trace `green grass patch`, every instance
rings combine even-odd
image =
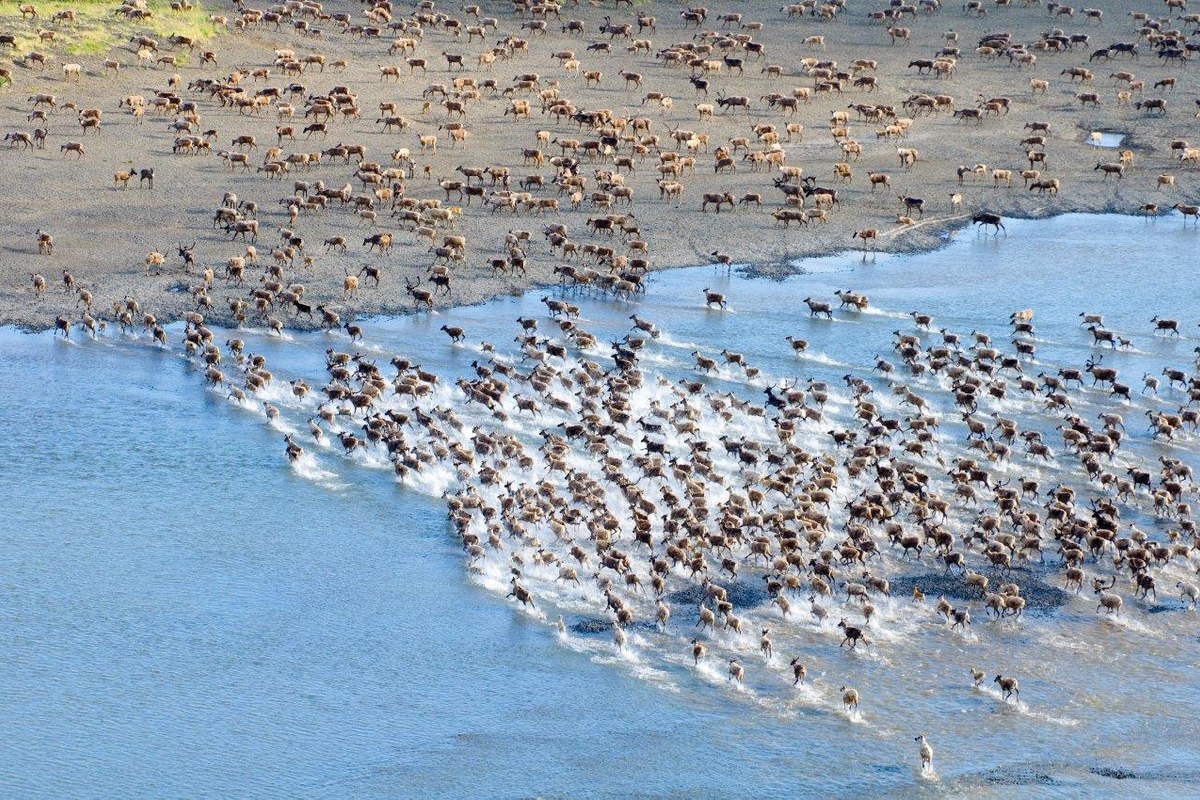
[[[154,15],[149,19],[130,21],[114,13],[120,4],[111,0],[76,0],[72,2],[53,0],[49,2],[35,2],[39,16],[36,20],[24,19],[17,9],[17,3],[4,2],[0,7],[0,32],[14,34],[18,44],[11,57],[16,59],[33,50],[62,57],[88,56],[101,57],[127,45],[131,36],[146,35],[159,40],[161,51],[174,53],[182,62],[186,51],[169,50],[166,40],[169,35],[183,35],[202,43],[215,36],[220,30],[208,18],[208,11],[197,3],[188,11],[171,11],[169,0],[149,0],[147,7]],[[62,10],[74,10],[76,18],[73,22],[51,22],[53,15]],[[132,53],[118,53],[116,57],[125,64],[137,63]],[[55,32],[54,42],[41,41],[38,29]]]
[[[84,37],[65,46],[64,52],[70,55],[77,56],[103,56],[107,54],[111,48],[111,43],[104,37],[88,38]]]

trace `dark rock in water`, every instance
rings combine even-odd
[[[1187,768],[1143,771],[1137,773],[1128,769],[1104,765],[1088,766],[1072,763],[1058,763],[1041,762],[1034,764],[1017,765],[1010,767],[998,767],[979,774],[977,779],[982,783],[997,786],[1067,786],[1075,789],[1082,769],[1093,775],[1118,781],[1159,781],[1190,785],[1195,784],[1200,777],[1196,770]],[[1064,776],[1065,780],[1057,779],[1055,775]],[[1177,794],[1164,796],[1181,796]]]
[[[578,634],[589,635],[607,633],[612,630],[614,623],[608,620],[596,618],[583,618],[569,626],[570,630]],[[626,626],[626,630],[635,630],[641,632],[655,632],[659,629],[655,623],[644,621],[636,621]]]
[[[691,625],[698,620],[698,608],[701,598],[707,596],[705,591],[698,583],[689,585],[663,598],[672,608],[673,620]],[[715,581],[727,591],[729,600],[736,609],[751,609],[770,602],[770,597],[763,584],[748,580],[727,582]],[[569,626],[573,632],[586,635],[606,633],[612,630],[613,623],[606,619],[584,617]],[[652,620],[636,620],[627,629],[653,633],[659,631],[656,622]]]
[[[570,628],[573,632],[580,634],[597,634],[606,632],[611,630],[612,623],[606,620],[590,618],[584,618],[571,625]]]
[[[750,581],[738,580],[728,583],[713,581],[727,590],[729,602],[734,605],[735,610],[753,608],[769,602],[770,598],[763,584]],[[667,602],[674,608],[691,608],[694,617],[695,611],[702,598],[706,596],[705,590],[699,584],[692,584],[667,596]]]
[[[1050,775],[1030,767],[1018,766],[1012,767],[997,768],[984,773],[981,777],[983,782],[991,785],[1010,786],[1024,786],[1030,785],[1051,786],[1059,783]]]
[[[1026,600],[1025,613],[1048,614],[1066,604],[1072,598],[1071,594],[1045,582],[1032,570],[1021,568],[1007,572],[987,569],[978,570],[989,579],[989,591],[1007,582],[1015,583],[1021,587],[1021,594]],[[978,590],[967,585],[964,575],[952,572],[943,572],[900,577],[891,581],[893,596],[911,595],[913,587],[920,587],[927,597],[934,598],[940,595],[951,601],[968,602],[983,600]]]
[[[1153,781],[1172,782],[1191,785],[1200,782],[1200,773],[1193,769],[1159,769],[1140,772],[1136,774],[1125,772],[1125,779],[1136,779],[1144,781]]]

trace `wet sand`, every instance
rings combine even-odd
[[[1143,39],[1140,59],[1090,64],[1101,106],[1082,108],[1063,69],[1083,65],[1096,47],[1138,38],[1126,3],[1096,0],[1104,21],[1051,18],[1044,6],[993,9],[984,17],[965,16],[957,3],[899,23],[912,29],[912,43],[891,46],[884,24],[866,18],[871,8],[855,3],[834,23],[789,17],[776,6],[713,6],[699,33],[745,33],[718,20],[728,10],[765,24],[752,38],[765,46],[765,59],[744,52],[745,74],[713,73],[708,98],[698,96],[686,69],[666,67],[654,54],[675,42],[698,41],[696,27],[684,27],[677,4],[646,3],[637,10],[657,17],[657,32],[644,31],[654,49],[633,54],[622,37],[611,40],[612,53],[586,51],[590,43],[611,41],[597,30],[605,17],[634,22],[628,7],[567,7],[544,35],[531,35],[507,4],[486,4],[482,13],[499,18],[499,31],[487,30],[487,49],[507,34],[528,38],[530,51],[484,69],[472,66],[486,45],[428,27],[414,55],[429,59],[429,73],[408,75],[401,54],[388,56],[389,37],[362,40],[340,32],[332,19],[318,23],[325,35],[317,40],[284,28],[229,32],[206,44],[217,52],[219,67],[201,66],[196,55],[179,69],[181,98],[198,103],[202,130],[217,128],[212,151],[227,150],[234,135],[252,134],[260,145],[249,154],[256,168],[275,139],[276,114],[242,115],[185,85],[202,77],[223,79],[233,66],[270,66],[275,47],[347,60],[349,68],[244,82],[250,91],[299,81],[310,94],[344,84],[359,96],[360,120],[331,122],[328,137],[282,142],[283,154],[316,151],[340,143],[365,145],[368,159],[388,167],[393,149],[409,147],[418,167],[405,196],[448,201],[437,179],[460,179],[458,165],[510,167],[513,180],[540,174],[547,185],[534,198],[558,197],[553,167],[524,165],[521,149],[537,147],[536,131],[586,141],[597,133],[540,114],[537,94],[529,120],[504,115],[510,99],[487,90],[466,111],[467,143],[455,149],[438,125],[449,121],[435,99],[429,113],[421,113],[425,88],[461,77],[492,78],[504,89],[519,73],[538,72],[542,87],[553,81],[580,110],[610,109],[620,117],[646,116],[667,150],[672,127],[710,135],[678,204],[659,198],[655,153],[640,158],[626,180],[635,200],[614,212],[634,214],[653,269],[704,264],[716,250],[764,274],[791,271],[790,260],[850,250],[856,229],[878,228],[880,252],[915,252],[936,247],[981,209],[1024,218],[1078,211],[1134,213],[1145,203],[1194,203],[1200,195],[1197,166],[1182,166],[1169,145],[1172,138],[1196,138],[1196,69],[1164,64]],[[117,108],[120,97],[166,89],[169,69],[139,69],[133,52],[119,47],[120,75],[104,75],[103,58],[58,54],[44,71],[13,65],[14,83],[0,90],[0,128],[32,132],[27,96],[44,92],[104,111],[102,134],[83,136],[72,111],[51,112],[45,150],[0,147],[4,210],[0,218],[0,322],[44,329],[60,314],[77,320],[83,308],[60,284],[63,269],[94,294],[95,314],[112,317],[112,303],[130,295],[165,321],[197,307],[188,289],[201,282],[198,274],[185,274],[176,246],[196,242],[197,262],[217,270],[209,319],[229,323],[228,303],[256,286],[288,219],[280,203],[297,180],[360,188],[351,165],[335,158],[277,181],[231,169],[216,155],[172,155],[171,117],[147,113],[142,125]],[[425,277],[434,255],[379,202],[374,226],[337,205],[300,218],[295,226],[314,262],[285,269],[285,281],[305,284],[305,303],[326,304],[344,317],[411,311],[406,281]],[[453,267],[453,293],[437,302],[467,304],[557,281],[552,269],[565,262],[549,250],[541,228],[561,222],[576,243],[625,246],[588,233],[585,220],[608,212],[587,207],[573,212],[562,195],[563,211],[535,214],[467,208],[452,230],[467,237],[466,259]],[[736,172],[715,174],[712,149],[734,137],[753,137],[753,124],[803,123],[803,140],[782,143],[788,163],[840,193],[827,223],[784,228],[770,215],[785,199],[772,182],[779,172],[756,171],[736,152]],[[896,106],[915,93],[953,95],[956,108],[975,108],[980,97],[1011,97],[1011,113],[974,123],[942,114],[916,117],[905,140],[877,139],[877,124],[850,117],[850,135],[864,146],[851,183],[837,183],[832,169],[846,158],[829,132],[830,115],[855,103]],[[814,85],[799,60],[809,56],[847,67],[856,59],[876,59],[879,90],[816,96],[792,117],[768,108],[761,96]],[[245,248],[211,223],[227,190],[258,203],[260,265],[248,267],[241,287],[220,279],[226,260]],[[1038,51],[1032,70],[974,54],[980,35],[1003,30],[1029,45],[1057,24],[1067,34],[1090,34],[1090,44],[1065,52]],[[1050,123],[1045,176],[1063,182],[1057,198],[1022,189],[1025,125],[1033,120]],[[1126,69],[1147,83],[1142,97],[1167,97],[1165,117],[1117,105],[1118,83],[1108,75]],[[526,276],[494,275],[488,262],[503,255],[507,230],[532,231]],[[1117,151],[1088,144],[1092,130],[1123,132],[1136,160],[1122,179],[1106,178],[1094,166],[1117,160]],[[950,80],[919,74],[908,62],[936,55],[951,28],[963,53]],[[763,205],[701,214],[701,196],[707,192],[762,195]],[[1012,188],[994,186],[991,176],[957,185],[956,167],[981,163],[1015,172]],[[695,102],[715,102],[718,92],[751,97],[751,108],[697,120]],[[113,172],[131,167],[156,169],[155,189],[113,187]],[[355,297],[343,297],[343,277],[367,264],[384,268],[380,286],[364,281]],[[381,101],[394,101],[412,127],[387,134],[376,121]],[[895,221],[904,208],[897,194],[925,198],[925,213],[910,227]],[[393,232],[397,243],[389,256],[368,253],[362,239],[377,232]],[[572,49],[581,63],[580,73],[565,72],[550,54]],[[154,249],[168,256],[161,274],[147,274],[143,260]],[[270,312],[291,327],[315,324],[283,307]],[[914,169],[901,169],[896,144],[920,151]],[[80,82],[64,82],[61,64],[74,60],[85,67]],[[348,253],[327,252],[322,240],[339,234],[349,239]],[[867,171],[888,172],[891,187],[872,193]],[[54,255],[39,255],[35,231],[54,234]],[[595,191],[593,171],[613,164],[583,159],[579,171]],[[438,153],[421,156],[420,134],[439,134]],[[401,64],[400,82],[379,81],[380,64]],[[674,100],[670,110],[642,101],[647,92],[662,92]],[[465,55],[467,70],[447,70],[442,51]],[[42,299],[32,292],[30,273],[43,274],[51,286]],[[361,6],[328,2],[324,9],[361,18]],[[86,142],[82,160],[59,151],[70,140]],[[1156,191],[1156,175],[1177,174],[1178,188]],[[642,73],[642,88],[624,88],[623,69]],[[560,31],[569,18],[585,21],[584,37]],[[1030,95],[1031,76],[1051,82],[1047,95]],[[603,70],[600,86],[584,86],[585,70]],[[812,34],[826,37],[824,51],[800,44]],[[0,31],[30,26],[6,14]],[[1156,80],[1178,77],[1175,90],[1153,89]],[[783,77],[772,78],[761,71],[768,63],[782,67]],[[1178,215],[1147,225],[1181,225]],[[209,7],[234,19],[235,7]],[[394,20],[411,13],[397,4]],[[455,9],[465,26],[475,21]]]

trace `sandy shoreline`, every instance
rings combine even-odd
[[[484,70],[448,71],[441,52],[462,53],[471,64],[484,45],[428,28],[415,54],[429,59],[429,72],[381,83],[377,64],[403,64],[403,55],[387,55],[388,38],[356,40],[326,21],[324,39],[315,40],[285,29],[224,34],[212,42],[220,67],[200,67],[195,57],[178,70],[184,84],[201,77],[224,78],[233,64],[268,67],[280,46],[348,61],[346,72],[315,72],[243,84],[251,91],[297,80],[312,94],[342,83],[359,95],[360,120],[332,123],[328,138],[282,142],[283,153],[316,151],[340,142],[364,144],[368,159],[388,167],[392,149],[410,147],[418,166],[405,196],[447,200],[436,179],[461,179],[457,165],[509,167],[514,181],[539,174],[547,185],[534,198],[557,198],[552,166],[524,166],[520,151],[537,146],[536,130],[584,141],[598,134],[538,113],[537,94],[529,121],[505,115],[509,98],[486,91],[466,111],[467,144],[454,150],[438,126],[450,118],[437,107],[422,115],[423,89],[459,77],[494,78],[502,89],[518,73],[537,72],[543,86],[558,79],[562,95],[581,109],[609,108],[618,116],[646,116],[667,151],[672,126],[709,134],[711,148],[700,152],[679,206],[659,198],[653,148],[627,177],[635,201],[612,211],[634,214],[653,269],[702,265],[716,249],[759,274],[782,274],[788,261],[852,250],[854,230],[877,228],[880,252],[917,253],[944,245],[948,232],[969,225],[969,213],[986,209],[1011,217],[1044,217],[1067,212],[1136,213],[1142,205],[1197,202],[1200,170],[1180,165],[1170,140],[1197,136],[1195,68],[1164,65],[1143,40],[1141,59],[1091,64],[1101,107],[1082,110],[1062,69],[1083,65],[1095,47],[1137,38],[1126,3],[1094,2],[1107,13],[1101,23],[1052,19],[1043,7],[999,9],[982,18],[964,16],[957,6],[902,22],[913,30],[911,45],[891,47],[885,29],[856,6],[835,23],[790,19],[776,7],[713,9],[701,32],[740,33],[718,21],[728,9],[765,24],[752,38],[766,47],[761,62],[744,53],[745,75],[713,74],[707,101],[688,82],[688,70],[665,67],[653,53],[698,34],[682,25],[677,4],[647,3],[638,10],[658,17],[651,55],[625,53],[623,38],[613,39],[611,54],[587,52],[604,15],[632,23],[633,12],[583,6],[565,8],[546,36],[528,35],[530,52]],[[132,52],[116,49],[123,71],[106,77],[100,57],[79,57],[86,73],[79,83],[65,81],[58,65],[73,57],[62,54],[44,72],[13,66],[14,85],[0,89],[0,128],[31,132],[29,95],[44,92],[104,110],[103,134],[84,137],[70,112],[50,113],[46,150],[0,147],[0,185],[5,186],[0,231],[0,323],[44,330],[61,314],[76,322],[84,309],[60,284],[64,268],[94,295],[93,316],[113,318],[112,303],[130,295],[165,322],[197,308],[189,289],[200,283],[199,274],[185,274],[175,246],[196,241],[197,262],[216,271],[207,318],[228,325],[230,299],[247,299],[289,219],[279,203],[296,179],[363,189],[340,158],[275,182],[255,173],[233,172],[215,155],[173,155],[171,117],[148,114],[140,126],[116,107],[120,97],[165,89],[167,69],[137,69]],[[427,244],[388,216],[387,204],[380,204],[375,226],[338,207],[300,216],[294,227],[314,262],[285,267],[285,283],[304,283],[307,304],[326,304],[344,318],[412,311],[405,280],[424,279],[433,259]],[[578,245],[623,245],[588,233],[584,222],[604,210],[571,211],[536,215],[467,208],[451,233],[467,236],[467,256],[453,267],[453,294],[438,304],[469,304],[556,281],[552,269],[564,263],[607,271],[605,266],[551,254],[540,229],[561,222]],[[789,164],[840,192],[827,224],[783,227],[770,216],[784,201],[771,172],[753,170],[737,151],[735,173],[714,174],[712,149],[733,137],[753,137],[752,124],[804,124],[803,141],[782,142]],[[914,93],[953,95],[956,108],[975,108],[978,96],[1011,98],[1011,114],[957,122],[948,113],[916,117],[905,140],[876,139],[876,124],[850,116],[850,135],[864,146],[851,183],[837,183],[832,166],[845,158],[829,131],[830,114],[854,103],[895,105]],[[856,59],[876,59],[879,91],[816,97],[791,117],[769,108],[760,96],[814,85],[799,61],[805,57],[835,60],[843,69]],[[221,280],[224,263],[244,249],[211,223],[226,190],[258,203],[260,265],[248,267],[242,287]],[[1088,47],[1060,53],[1041,51],[1032,71],[976,56],[974,46],[981,35],[1003,29],[1030,45],[1053,26],[1092,37]],[[242,115],[182,86],[180,97],[197,102],[202,129],[216,128],[213,151],[227,150],[234,135],[255,135],[252,165],[275,140],[276,114]],[[1044,177],[1063,181],[1058,198],[1022,189],[1025,124],[1036,119],[1051,124]],[[1147,84],[1141,97],[1166,96],[1169,113],[1156,117],[1115,103],[1119,85],[1108,74],[1128,69]],[[942,81],[906,68],[911,59],[932,58],[952,27],[960,36],[956,77]],[[526,276],[493,275],[488,262],[505,254],[503,237],[511,228],[531,231]],[[1104,179],[1095,163],[1117,161],[1117,151],[1087,144],[1091,130],[1123,132],[1135,163],[1122,179]],[[763,205],[703,215],[699,207],[704,192],[760,193]],[[715,101],[718,91],[751,97],[751,109],[698,121],[694,103]],[[955,167],[980,163],[1014,172],[1013,188],[994,187],[991,175],[959,186]],[[156,168],[156,189],[114,189],[112,173],[131,166]],[[368,264],[384,269],[378,289],[364,280],[355,297],[343,298],[342,277]],[[583,70],[603,70],[599,88],[557,66],[550,53],[573,49]],[[500,20],[487,46],[531,20],[493,3],[482,11]],[[407,131],[386,133],[375,121],[381,101],[391,101],[413,124]],[[912,227],[897,225],[901,193],[926,199],[926,214]],[[397,242],[388,257],[366,252],[362,238],[386,230]],[[311,328],[309,319],[277,306],[270,313],[288,327]],[[162,275],[147,275],[142,262],[153,249],[167,256]],[[896,146],[918,148],[920,159],[911,171],[899,168]],[[439,133],[439,152],[422,158],[416,137]],[[35,231],[54,233],[55,254],[38,256]],[[348,253],[326,252],[321,241],[337,234],[350,239]],[[890,190],[871,193],[867,171],[887,172]],[[67,140],[84,141],[88,153],[81,160],[58,152]],[[642,88],[626,90],[618,73],[627,68],[643,74]],[[595,192],[594,170],[612,165],[583,159],[578,169]],[[586,22],[584,39],[558,31],[569,18]],[[669,111],[641,98],[658,90],[675,100]],[[50,283],[45,297],[35,297],[29,274],[37,272]],[[799,41],[809,35],[825,35],[825,51],[804,48]],[[1030,76],[1051,82],[1047,95],[1030,96]],[[325,10],[358,16],[362,7],[330,2]],[[1177,175],[1177,188],[1156,191],[1158,174]],[[781,65],[785,76],[773,79],[759,71],[767,64]],[[1178,78],[1174,91],[1151,88],[1165,76]],[[0,32],[23,23],[5,16]],[[209,8],[233,17],[233,6]],[[395,19],[410,12],[397,5]]]

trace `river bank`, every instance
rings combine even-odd
[[[1082,87],[1060,72],[1087,62],[1085,49],[1041,53],[1033,70],[973,53],[976,40],[1000,27],[1032,46],[1052,23],[1092,37],[1089,47],[1135,35],[1125,4],[1108,1],[1102,23],[1051,19],[1041,7],[1007,9],[980,19],[949,10],[911,20],[911,44],[892,47],[882,26],[857,9],[831,26],[769,8],[742,16],[764,26],[751,34],[711,16],[700,28],[685,25],[675,4],[646,3],[638,10],[658,17],[650,52],[626,52],[625,40],[599,34],[607,8],[571,8],[542,35],[530,35],[525,17],[498,11],[495,39],[525,33],[529,49],[491,66],[447,70],[442,52],[464,54],[469,66],[485,45],[468,44],[445,28],[427,27],[414,55],[426,58],[429,71],[381,82],[379,64],[403,63],[404,54],[388,55],[388,39],[359,39],[328,29],[320,40],[297,32],[250,27],[213,38],[217,68],[190,57],[178,69],[180,97],[197,105],[197,132],[211,130],[211,153],[236,150],[234,136],[255,136],[249,171],[235,170],[215,155],[175,154],[173,115],[147,114],[142,125],[118,108],[120,98],[168,90],[170,69],[141,69],[125,47],[108,54],[125,65],[117,75],[106,71],[100,58],[63,53],[43,71],[14,66],[14,85],[3,92],[0,123],[11,131],[33,129],[27,97],[44,92],[104,112],[103,134],[83,137],[72,112],[49,112],[47,149],[0,148],[0,180],[8,188],[0,228],[0,322],[36,329],[82,320],[84,304],[60,285],[64,269],[92,295],[92,316],[116,322],[112,304],[133,297],[163,322],[200,309],[211,322],[235,323],[230,303],[247,302],[249,321],[303,329],[321,324],[273,295],[265,315],[254,312],[249,291],[277,278],[263,275],[285,228],[304,241],[304,250],[279,254],[284,285],[302,284],[304,304],[325,306],[343,319],[413,310],[408,284],[429,288],[430,244],[354,175],[357,164],[328,156],[275,182],[257,171],[264,149],[280,141],[279,159],[345,144],[362,144],[368,160],[389,168],[393,151],[406,147],[413,155],[413,177],[398,182],[404,197],[463,208],[452,226],[432,231],[438,246],[446,234],[466,237],[465,253],[450,266],[452,292],[435,295],[435,306],[464,305],[558,281],[556,266],[609,272],[609,263],[552,251],[542,229],[561,224],[580,249],[612,247],[614,257],[644,257],[652,271],[707,263],[715,251],[762,274],[784,274],[795,259],[841,253],[859,243],[854,232],[876,228],[878,252],[919,253],[940,246],[978,210],[1031,219],[1069,212],[1136,214],[1148,202],[1164,211],[1200,196],[1194,168],[1181,167],[1170,142],[1191,130],[1194,75],[1152,59],[1091,64],[1101,106],[1083,108],[1075,97]],[[580,161],[587,196],[578,212],[555,186],[555,168],[526,162],[525,149],[560,155],[559,141],[595,139],[597,132],[540,112],[538,94],[504,95],[513,75],[530,72],[580,109],[606,108],[627,121],[642,116],[659,139],[622,171],[633,202],[604,210],[587,199],[599,188],[594,171],[615,168],[612,157]],[[243,114],[186,85],[203,78],[224,79],[233,66],[272,70],[267,80],[245,80],[251,92],[299,81],[308,95],[342,85],[356,93],[361,118],[331,122],[328,134],[307,139],[300,130],[310,119]],[[776,125],[787,164],[839,196],[823,222],[783,227],[770,213],[784,205],[775,170],[755,169],[747,153],[768,151],[751,128]],[[707,97],[693,87],[688,70],[665,66],[654,54],[673,42],[714,42],[733,34],[750,35],[766,49],[761,61],[742,53],[743,71],[710,72]],[[438,186],[441,180],[465,180],[460,167],[508,169],[514,192],[525,177],[533,200],[558,200],[561,210],[537,213],[488,210]],[[857,59],[874,60],[877,90],[816,94],[791,116],[762,99],[816,86],[801,58],[829,59],[844,69]],[[246,249],[212,221],[226,191],[258,205],[258,263],[247,263],[242,284],[223,279],[226,264]],[[682,129],[709,136],[708,147],[696,145],[694,173],[686,169],[679,203],[659,196],[659,150],[687,153],[670,135]],[[283,203],[319,181],[328,188],[346,186],[377,208],[374,223],[341,203],[290,220]],[[1118,70],[1131,70],[1148,85],[1175,76],[1166,116],[1117,105]],[[1010,111],[975,122],[948,114],[916,115],[901,104],[913,94],[948,94],[957,109],[974,109],[980,99],[1007,97]],[[497,91],[483,89],[461,118],[439,106],[436,83],[453,93],[454,80],[496,81]],[[913,122],[901,140],[876,137],[881,123],[863,120],[851,104],[890,105]],[[951,28],[962,51],[954,78],[940,81],[908,65],[947,46]],[[1095,164],[1117,160],[1117,150],[1091,146],[1091,132],[1118,131],[1135,160],[1122,178],[1106,178]],[[277,48],[326,58],[329,68],[284,79],[273,64]],[[1057,196],[1021,186],[1029,147],[1047,154],[1042,176],[1061,181]],[[587,219],[625,213],[637,230],[626,239],[593,234]],[[751,98],[751,108],[698,119],[695,105],[738,94]],[[526,231],[525,272],[497,272],[492,261],[511,262],[507,232]],[[118,188],[112,175],[132,167],[156,169],[156,187]],[[412,124],[399,133],[375,122],[379,103],[391,103]],[[738,203],[734,211],[700,211],[704,193],[729,193]],[[896,221],[905,208],[898,196],[918,197],[926,203],[911,225]],[[388,256],[367,249],[365,238],[390,232],[396,244]],[[68,82],[56,66],[71,57],[84,65],[82,80]],[[715,148],[732,147],[735,171],[715,172]],[[1034,121],[1050,126],[1045,145],[1022,145]],[[569,49],[578,57],[580,70],[565,71],[551,55]],[[215,271],[205,308],[196,299],[205,266]],[[461,121],[471,136],[455,148],[445,125]],[[850,116],[842,137],[831,137],[829,121],[836,111]],[[910,170],[900,167],[896,147],[915,148],[919,158]],[[54,255],[38,255],[38,230],[54,235]],[[186,273],[178,249],[194,243],[196,269]],[[530,118],[511,116],[511,101],[529,97]],[[68,139],[85,143],[83,159],[59,151]],[[421,135],[440,136],[439,151],[421,154]],[[842,183],[833,176],[836,163],[850,164],[854,179]],[[887,173],[890,185],[874,192],[867,172]],[[562,31],[568,16],[579,17],[585,37]],[[809,34],[825,36],[824,50],[796,44]],[[653,90],[674,99],[670,109],[644,99]],[[39,298],[32,288],[32,274],[44,276],[50,289]],[[1030,77],[1050,81],[1047,93],[1030,94]],[[622,70],[641,74],[641,88],[623,85]],[[857,160],[842,151],[848,137],[863,146]],[[333,2],[326,10],[359,15],[359,7]],[[277,137],[276,125],[295,126],[299,138]],[[1175,188],[1158,189],[1160,173],[1178,177]],[[958,167],[986,167],[959,184]],[[381,272],[378,287],[361,272],[366,264]],[[162,253],[165,264],[146,270],[148,254]],[[360,277],[357,292],[343,291],[347,274]],[[801,136],[783,136],[788,122],[805,126]],[[216,4],[208,10],[236,18],[236,8]],[[993,176],[996,168],[1013,172],[1012,185]],[[604,73],[599,83],[582,80],[590,68]],[[781,78],[763,74],[768,63],[781,66]],[[346,251],[325,241],[345,237]],[[586,48],[611,41],[611,52]],[[628,250],[635,238],[647,249]]]

